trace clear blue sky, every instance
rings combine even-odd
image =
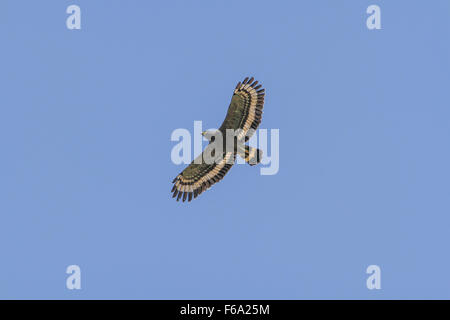
[[[88,298],[188,299],[419,298],[450,298],[450,143],[450,1],[436,1],[151,1],[34,1],[2,0],[0,4],[0,150],[0,298]],[[261,128],[280,128],[280,170],[276,176],[260,176],[258,167],[234,166],[224,180],[190,204],[176,203],[170,196],[171,180],[183,168],[170,161],[171,133],[176,128],[193,129],[193,120],[203,120],[205,127],[217,127],[223,119],[236,82],[248,75],[254,75],[267,89],[265,111]],[[82,290],[66,290],[67,265],[78,264],[82,271]],[[82,9],[82,30],[66,29],[66,8],[75,3]],[[366,8],[373,3],[381,7],[382,29],[369,31],[366,26]],[[381,291],[366,289],[366,267],[372,264],[381,266]]]

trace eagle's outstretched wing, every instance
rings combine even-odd
[[[194,161],[173,180],[174,185],[171,192],[173,192],[173,197],[177,197],[177,202],[182,197],[183,202],[187,199],[190,201],[195,198],[204,191],[210,188],[215,183],[220,181],[234,164],[235,156],[234,152],[229,152],[218,155],[222,160],[215,161],[211,164],[208,164],[203,161],[203,157],[207,149],[194,160]]]
[[[259,81],[254,81],[253,77],[250,78],[246,77],[243,82],[238,83],[234,91],[226,117],[219,130],[224,134],[226,133],[226,129],[242,129],[238,136],[238,140],[245,137],[245,141],[248,141],[251,136],[258,127],[261,121],[264,103],[265,89],[261,89],[261,85],[257,85]],[[254,129],[253,130],[249,132],[250,129]]]

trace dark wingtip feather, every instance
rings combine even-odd
[[[190,202],[191,201],[193,196],[193,192],[189,192],[188,195],[188,202]]]
[[[187,192],[184,192],[183,195],[182,201],[185,202],[187,196]]]
[[[243,84],[247,84],[247,83],[249,79],[250,78],[246,77],[243,82]]]

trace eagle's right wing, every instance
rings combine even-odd
[[[177,197],[177,201],[182,197],[183,203],[188,197],[188,202],[195,198],[204,191],[210,188],[214,184],[222,179],[233,165],[234,164],[235,156],[234,152],[223,153],[218,160],[210,164],[204,162],[204,154],[209,150],[205,149],[197,158],[172,181],[174,185],[171,192],[173,192],[173,197]],[[207,146],[212,146],[211,144]]]

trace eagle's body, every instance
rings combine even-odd
[[[261,89],[261,85],[257,85],[258,81],[253,82],[254,78],[250,79],[246,78],[243,82],[239,82],[234,91],[226,117],[219,129],[223,142],[223,148],[217,152],[212,152],[215,162],[205,161],[205,155],[208,151],[210,154],[213,147],[214,133],[208,133],[204,134],[211,142],[200,155],[184,170],[173,180],[174,185],[172,189],[173,197],[177,196],[177,200],[181,199],[190,201],[217,182],[221,180],[232,166],[237,153],[245,159],[248,164],[253,165],[260,162],[263,153],[258,149],[246,146],[242,143],[248,141],[261,122],[265,94],[264,89]],[[227,129],[235,130],[237,134],[232,141],[227,141]],[[232,148],[226,148],[230,143],[234,143]]]

